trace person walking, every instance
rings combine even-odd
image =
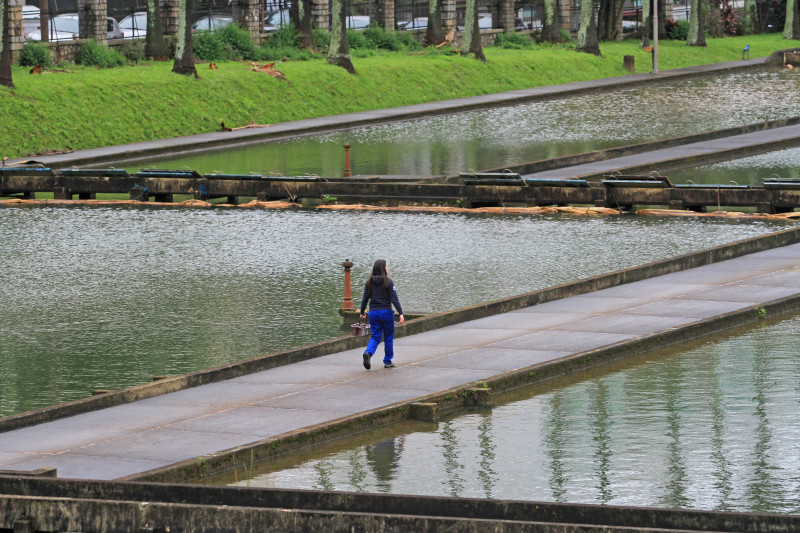
[[[386,260],[380,259],[373,264],[372,273],[366,281],[360,308],[361,319],[366,318],[366,308],[369,301],[369,321],[371,329],[371,336],[363,356],[363,366],[367,369],[371,368],[370,358],[375,352],[382,339],[384,343],[384,368],[394,368],[393,358],[394,320],[393,304],[399,314],[399,324],[404,324],[404,316],[394,283],[388,275],[388,267]]]

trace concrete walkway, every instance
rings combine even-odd
[[[678,164],[689,159],[720,153],[751,150],[759,146],[770,146],[795,143],[800,145],[800,125],[793,125],[689,144],[662,149],[651,150],[646,152],[583,164],[523,175],[527,178],[556,179],[566,179],[576,177],[593,177],[618,171],[624,173],[629,169],[639,169],[648,167],[652,170],[662,170]]]
[[[0,434],[0,469],[29,471],[44,467],[57,467],[59,478],[116,479],[266,439],[292,431],[417,398],[531,365],[545,364],[573,354],[620,343],[635,343],[643,336],[666,332],[734,311],[800,295],[800,244],[794,244],[683,271],[567,298],[401,338],[396,341],[396,369],[383,369],[378,352],[371,371],[363,370],[360,349],[346,351],[235,378]]]
[[[707,65],[702,65],[661,71],[657,74],[648,73],[585,81],[433,102],[415,105],[345,114],[281,123],[264,128],[251,128],[225,132],[216,132],[85,150],[48,156],[35,156],[21,160],[35,160],[53,168],[61,168],[77,165],[86,165],[160,154],[203,149],[215,146],[234,144],[363,126],[374,124],[495,106],[510,105],[528,101],[558,98],[594,91],[616,89],[654,81],[665,81],[695,77],[701,75],[723,74],[728,71],[756,67],[764,64],[767,58],[757,58]]]

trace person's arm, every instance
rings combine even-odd
[[[368,281],[364,287],[360,309],[360,318],[366,318],[365,312],[368,301],[369,300],[368,295]]]
[[[399,314],[399,324],[404,324],[404,317],[401,304],[400,303],[396,288],[393,282],[390,288],[390,298],[392,303],[397,310]]]

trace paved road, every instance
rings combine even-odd
[[[524,178],[565,179],[576,177],[609,174],[616,170],[625,173],[625,169],[634,167],[649,166],[654,170],[662,170],[670,166],[675,166],[676,161],[692,157],[747,148],[751,149],[756,146],[787,141],[796,141],[800,144],[800,125],[793,125],[706,141],[688,144],[662,149],[651,150],[646,152],[573,166],[544,171],[525,175]]]
[[[572,297],[398,339],[396,343],[396,369],[384,369],[380,363],[381,349],[370,372],[362,368],[360,350],[351,350],[219,382],[0,434],[0,469],[31,470],[43,467],[57,467],[59,477],[110,479],[136,474],[185,460],[270,438],[290,431],[420,397],[535,364],[552,362],[562,357],[664,331],[737,310],[800,294],[800,243],[676,273]]]

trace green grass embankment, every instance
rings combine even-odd
[[[320,60],[280,63],[276,66],[288,77],[285,82],[251,70],[249,63],[231,62],[218,63],[218,71],[198,64],[199,80],[170,73],[172,63],[143,63],[133,66],[103,70],[68,66],[69,73],[29,74],[26,68],[14,68],[15,90],[0,88],[0,119],[5,126],[0,131],[0,156],[17,157],[69,149],[76,150],[217,131],[221,122],[233,127],[254,123],[265,124],[513,90],[629,74],[622,67],[623,55],[635,55],[636,72],[650,72],[651,55],[640,48],[637,40],[601,43],[603,58],[577,52],[570,46],[537,46],[528,50],[485,49],[487,64],[454,54],[388,53],[352,59],[359,75],[353,76]],[[765,57],[775,50],[798,46],[799,42],[783,40],[779,34],[709,39],[707,48],[687,47],[683,41],[661,41],[659,49],[660,70],[741,59],[743,45],[750,44],[751,57]]]

